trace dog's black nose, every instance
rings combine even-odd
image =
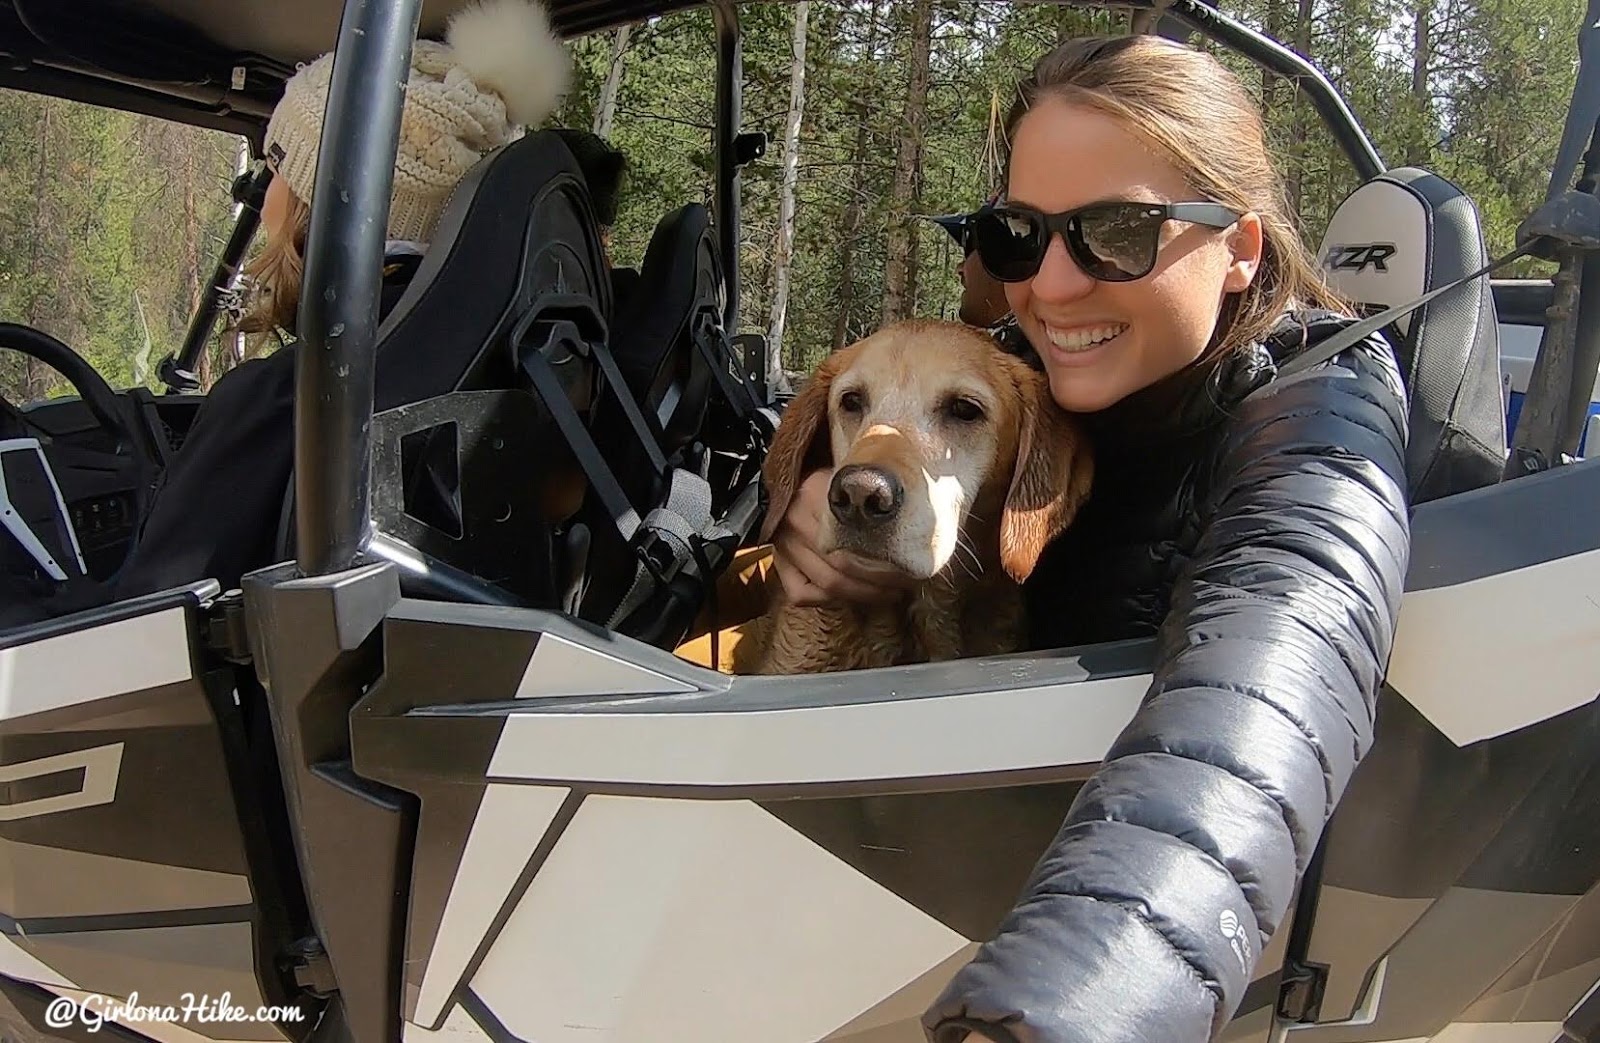
[[[849,465],[838,470],[832,478],[829,495],[830,505],[834,516],[842,523],[880,523],[890,520],[898,514],[904,500],[904,489],[899,479],[887,471],[867,465]]]

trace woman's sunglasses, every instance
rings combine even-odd
[[[1154,203],[1118,201],[1098,203],[1051,215],[1028,207],[1007,204],[983,208],[972,215],[969,234],[985,268],[994,279],[1007,283],[1026,281],[1038,272],[1053,236],[1061,235],[1074,262],[1090,277],[1105,282],[1125,282],[1142,278],[1154,268],[1163,224],[1169,220],[1181,220],[1215,228],[1227,228],[1243,215],[1221,204],[1209,202]]]

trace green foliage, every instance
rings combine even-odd
[[[116,386],[154,382],[153,365],[180,344],[194,301],[228,235],[237,142],[224,135],[18,93],[0,93],[0,318],[37,325],[82,351]],[[1491,252],[1509,248],[1516,226],[1544,194],[1576,68],[1575,36],[1583,0],[1235,0],[1225,9],[1309,55],[1329,75],[1390,163],[1424,163],[1470,192],[1482,212]],[[788,368],[807,371],[834,346],[869,331],[881,319],[895,162],[903,136],[916,4],[877,0],[811,4],[797,185],[796,236],[784,349]],[[973,207],[996,188],[997,127],[1019,74],[1058,40],[1085,32],[1127,32],[1129,14],[1042,3],[995,4],[934,0],[921,179],[902,209],[924,216]],[[624,54],[611,140],[627,154],[631,171],[613,241],[614,263],[638,265],[658,220],[685,202],[711,202],[716,37],[709,9],[699,8],[634,25]],[[744,129],[766,131],[773,145],[741,176],[741,328],[765,332],[773,295],[783,127],[790,96],[792,7],[784,3],[742,4]],[[1329,214],[1356,182],[1350,166],[1297,87],[1224,55],[1262,99],[1306,237],[1315,243]],[[916,314],[952,315],[959,290],[954,243],[931,223],[912,221]],[[565,125],[590,128],[613,57],[613,33],[574,41],[575,87],[557,119]],[[65,391],[55,376],[8,354],[0,357],[0,392],[17,401]],[[209,376],[232,364],[232,341],[219,333],[207,354]],[[1415,25],[1425,17],[1425,61],[1417,62]]]
[[[115,387],[156,383],[154,364],[180,346],[198,289],[208,276],[232,223],[227,189],[235,164],[236,141],[228,136],[59,100],[8,92],[0,95],[0,317],[37,326],[81,352]],[[10,352],[0,356],[0,395],[24,401],[71,391],[57,375]],[[212,350],[223,355],[220,339]]]

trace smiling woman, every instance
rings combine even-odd
[[[1053,400],[1086,423],[1096,455],[1096,483],[1086,508],[1045,554],[1026,589],[1035,646],[1157,635],[1155,677],[1144,704],[1081,794],[1014,911],[924,1019],[937,1043],[954,1043],[975,1028],[998,1040],[1205,1039],[1230,1016],[1356,763],[1371,744],[1375,693],[1388,657],[1409,544],[1404,459],[1405,402],[1392,350],[1377,337],[1282,382],[1276,369],[1349,323],[1294,232],[1254,105],[1236,78],[1204,53],[1154,37],[1070,41],[1042,60],[1024,83],[1008,123],[1012,145],[1005,205],[985,217],[977,248],[987,270],[1005,282],[1016,323],[1004,339],[1047,371]],[[1108,1018],[1103,999],[1107,982],[1118,982],[1117,1016]]]
[[[1371,744],[1375,695],[1388,658],[1408,554],[1404,394],[1393,350],[1378,336],[1280,381],[1279,368],[1352,323],[1295,233],[1254,102],[1235,76],[1204,52],[1154,36],[1071,40],[1043,58],[1021,86],[1006,125],[1011,148],[1002,200],[975,218],[974,244],[985,269],[1003,284],[1014,316],[997,341],[1047,375],[1046,412],[1074,418],[1092,448],[1094,479],[1088,499],[1043,551],[1022,589],[1029,648],[1056,648],[1155,635],[1157,664],[1144,704],[1079,797],[1012,913],[924,1017],[935,1043],[957,1043],[971,1034],[1023,1043],[1142,1039],[1203,1040],[1230,1017],[1357,762]],[[780,503],[773,564],[789,607],[895,603],[905,597],[904,566],[837,535],[838,450]]]
[[[1189,366],[1207,352],[1220,354],[1261,339],[1292,307],[1340,308],[1296,234],[1253,102],[1237,79],[1201,52],[1159,46],[1161,61],[1137,68],[1105,41],[1087,40],[1055,50],[1023,85],[1005,124],[1012,144],[1005,205],[979,217],[974,229],[980,260],[1003,283],[1018,326],[1046,364],[1059,405],[1079,413],[1101,410]]]
[[[1013,203],[981,216],[977,222],[982,254],[1002,282],[1015,319],[1041,351],[1057,403],[1078,412],[1099,410],[1195,361],[1216,324],[1219,302],[1185,290],[1218,282],[1208,267],[1227,266],[1221,284],[1227,293],[1247,288],[1261,251],[1258,219],[1216,204],[1142,199],[1101,202],[1055,212]],[[1018,136],[1018,149],[1030,142],[1029,163],[1046,166],[1053,118],[1079,132],[1087,127],[1103,131],[1109,157],[1138,144],[1110,123],[1106,116],[1050,100]],[[1097,282],[1109,284],[1085,316],[1077,304]],[[1214,229],[1239,229],[1228,243],[1219,242]],[[1175,236],[1165,233],[1173,220],[1188,226]],[[1160,297],[1170,298],[1175,307],[1157,308]]]

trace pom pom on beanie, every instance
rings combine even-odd
[[[547,119],[560,103],[570,84],[571,56],[552,29],[544,6],[530,0],[483,0],[456,13],[449,22],[444,43],[419,39],[414,44],[402,118],[388,225],[388,239],[427,243],[454,186],[479,159]],[[286,85],[284,95],[270,119],[266,137],[267,154],[277,173],[299,199],[310,204],[333,63],[331,51],[299,69]]]

